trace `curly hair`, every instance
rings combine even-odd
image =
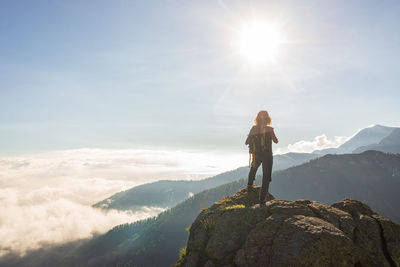
[[[260,110],[254,120],[254,124],[257,125],[271,125],[272,121],[272,119],[271,118],[266,110]]]

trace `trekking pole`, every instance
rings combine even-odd
[[[249,169],[251,166],[251,155],[253,154],[249,153]]]

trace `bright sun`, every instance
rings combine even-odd
[[[283,43],[283,37],[278,28],[271,24],[261,21],[252,21],[242,25],[238,30],[237,42],[236,43],[237,49],[239,53],[243,58],[252,63],[265,64],[275,62],[280,50]]]

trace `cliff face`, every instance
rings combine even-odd
[[[366,205],[356,200],[346,199],[330,206],[316,202],[305,200],[290,201],[276,200],[270,195],[266,206],[256,205],[258,197],[259,187],[249,193],[244,189],[231,197],[223,199],[207,209],[202,211],[192,225],[185,255],[176,265],[181,266],[333,266],[400,266],[400,225],[375,213]]]

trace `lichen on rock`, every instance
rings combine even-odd
[[[332,205],[327,205],[313,201],[305,200],[290,201],[282,200],[275,200],[272,195],[268,195],[266,206],[257,205],[260,187],[257,187],[250,191],[243,189],[231,197],[225,198],[200,213],[190,228],[190,234],[185,255],[178,263],[182,266],[282,266],[400,266],[400,226],[374,212],[365,204],[357,200],[347,199]]]

